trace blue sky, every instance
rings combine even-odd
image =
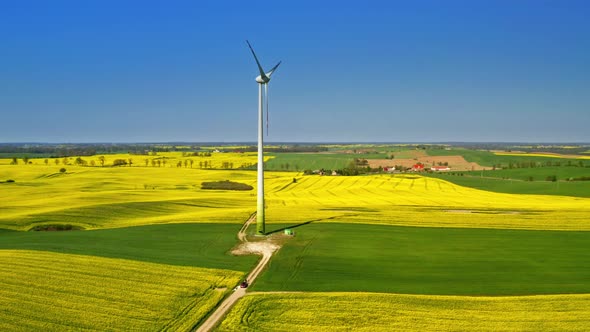
[[[205,142],[255,141],[257,137],[257,68],[244,40],[249,39],[267,69],[282,59],[283,63],[270,83],[270,128],[268,141],[281,142],[521,141],[526,142],[590,142],[590,3],[586,1],[295,1],[22,1],[0,1],[0,142],[161,142],[174,141]]]

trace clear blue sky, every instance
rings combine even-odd
[[[590,1],[312,1],[41,1],[0,1],[0,142],[57,142],[256,141],[257,124],[257,68],[244,40],[249,39],[267,69],[282,59],[283,63],[270,83],[270,141],[326,142],[351,141],[473,141],[590,142]]]

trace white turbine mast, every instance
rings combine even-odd
[[[263,146],[263,124],[264,104],[266,104],[267,120],[267,135],[268,133],[268,84],[270,82],[271,76],[281,63],[280,60],[270,71],[266,72],[263,69],[250,43],[246,39],[246,42],[252,53],[259,69],[260,75],[256,77],[256,82],[259,83],[259,98],[258,121],[258,152],[257,175],[257,226],[256,235],[265,235],[265,213],[264,190],[264,169]],[[264,86],[264,95],[263,92],[263,84]]]

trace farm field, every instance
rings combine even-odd
[[[434,227],[462,227],[559,230],[590,230],[590,200],[586,198],[577,198],[542,195],[527,195],[503,194],[463,187],[439,179],[419,176],[382,174],[376,175],[351,177],[325,176],[299,176],[296,183],[283,180],[276,182],[271,180],[267,182],[267,220],[271,223],[291,223],[295,224],[308,221],[339,222]]]
[[[252,212],[251,203],[256,198],[251,191],[241,192],[224,192],[200,189],[202,181],[221,181],[229,179],[250,184],[256,184],[255,173],[249,171],[227,170],[213,170],[209,171],[183,168],[135,167],[91,167],[69,166],[66,173],[59,173],[59,167],[51,166],[20,165],[14,166],[0,166],[0,180],[13,179],[15,183],[0,183],[0,188],[7,199],[0,203],[3,212],[0,218],[0,227],[22,230],[26,230],[35,225],[65,223],[90,229],[176,222],[243,222]]]
[[[255,206],[255,190],[241,191],[204,190],[200,188],[201,182],[231,180],[256,187],[256,173],[252,171],[230,170],[206,170],[170,167],[90,167],[72,166],[68,172],[60,174],[54,166],[20,165],[0,165],[0,179],[14,179],[15,183],[0,183],[0,188],[7,199],[1,202],[0,228],[27,230],[35,226],[57,224],[68,224],[88,229],[127,227],[136,225],[178,223],[233,223],[246,221]],[[590,230],[590,206],[588,198],[502,194],[468,188],[430,177],[385,174],[352,177],[334,176],[307,176],[290,172],[269,172],[266,177],[267,207],[267,219],[269,223],[299,223],[314,220],[361,223],[439,227],[517,228],[534,229]],[[588,186],[579,188],[579,196],[588,196]],[[564,189],[573,188],[563,183]]]
[[[579,159],[590,159],[590,156],[568,155],[559,154],[555,153],[538,153],[534,152],[530,153],[508,152],[494,152],[495,155],[504,156],[516,156],[537,157],[543,157],[558,158]]]
[[[590,181],[561,181],[557,182],[545,181],[531,181],[504,179],[495,176],[495,172],[502,172],[502,170],[485,172],[482,178],[480,172],[474,172],[469,174],[472,176],[463,176],[451,175],[443,173],[435,173],[425,174],[425,176],[445,180],[460,186],[501,193],[518,194],[549,195],[583,197],[590,197]],[[514,176],[508,169],[504,174],[507,177]],[[519,172],[517,169],[514,174],[518,177]],[[543,174],[543,170],[538,173]]]
[[[590,322],[590,295],[553,295],[510,297],[433,296],[369,293],[254,293],[240,300],[216,331],[367,331],[464,331],[484,330],[490,331],[586,331]]]
[[[0,250],[0,328],[4,331],[40,330],[47,331],[82,330],[126,330],[149,331],[163,330],[168,331],[188,330],[201,320],[242,277],[243,273],[238,271],[185,267],[91,256],[43,252],[39,251]]]
[[[590,253],[587,245],[590,241],[590,232],[537,231],[482,229],[467,229],[404,227],[395,226],[311,223],[294,229],[297,235],[286,243],[274,257],[266,272],[262,274],[253,287],[257,291],[291,291],[324,292],[352,291],[442,295],[513,295],[590,293]]]
[[[488,166],[490,167],[496,164],[508,165],[509,163],[530,162],[537,162],[544,163],[549,162],[554,163],[559,162],[563,165],[567,165],[569,161],[573,164],[577,164],[581,161],[585,163],[589,162],[586,160],[574,158],[556,158],[554,155],[550,156],[540,155],[542,156],[534,156],[518,154],[513,154],[503,155],[488,151],[466,149],[462,148],[453,148],[449,150],[441,149],[428,149],[426,151],[429,156],[448,156],[461,155],[468,161],[477,163],[483,166]]]
[[[483,176],[484,177],[490,177],[521,180],[526,181],[531,179],[534,181],[546,181],[547,177],[555,176],[557,180],[566,180],[570,178],[586,177],[590,177],[590,167],[569,167],[565,166],[559,167],[552,167],[525,168],[501,169],[491,171],[477,172],[463,172],[464,174],[477,177]]]
[[[265,164],[266,170],[277,171],[293,171],[316,170],[324,169],[331,170],[342,169],[348,167],[356,158],[363,159],[378,159],[387,157],[382,153],[359,153],[359,154],[335,152],[325,152],[323,153],[281,153],[269,154],[273,157]]]
[[[247,271],[255,264],[258,258],[254,256],[233,256],[228,252],[236,243],[236,234],[242,225],[223,223],[214,224],[198,223],[192,224],[178,224],[150,225],[121,228],[104,229],[88,231],[27,232],[0,230],[0,250],[28,250],[47,251],[62,253],[116,258],[172,265],[200,267],[241,271]]]
[[[428,156],[424,155],[419,157],[403,159],[399,158],[389,159],[377,159],[369,160],[368,162],[371,168],[384,167],[396,167],[401,166],[407,168],[412,168],[412,166],[418,163],[424,164],[426,168],[444,164],[454,170],[458,170],[462,171],[469,170],[484,170],[491,169],[490,167],[482,166],[476,163],[466,161],[463,156],[458,155],[442,156]]]
[[[29,158],[28,162],[32,165],[55,166],[63,167],[74,166],[80,166],[75,162],[79,157],[82,164],[86,166],[112,166],[115,160],[122,160],[126,162],[125,167],[142,167],[157,168],[168,167],[210,169],[237,169],[251,166],[257,162],[257,154],[252,152],[240,153],[210,153],[210,155],[205,155],[201,152],[198,156],[187,154],[180,152],[159,152],[155,155],[138,155],[123,153],[76,157],[76,156],[59,158],[41,157]],[[0,158],[0,165],[10,165],[13,161],[12,157]],[[24,165],[23,154],[16,154],[18,165]],[[265,161],[271,158],[271,156],[265,157]],[[177,164],[181,162],[180,166]]]
[[[585,281],[590,279],[590,258],[585,250],[590,228],[590,198],[496,193],[457,185],[441,179],[416,175],[382,174],[350,177],[306,175],[285,170],[266,173],[267,230],[278,232],[289,226],[297,232],[272,259],[267,271],[254,283],[253,289],[261,291],[360,292],[442,295],[508,295],[590,293]],[[123,261],[141,265],[142,269],[193,269],[216,276],[213,271],[229,271],[238,278],[226,281],[233,287],[258,260],[257,256],[234,257],[228,253],[237,242],[236,232],[254,210],[256,199],[256,172],[239,169],[223,169],[176,166],[171,152],[167,164],[159,167],[134,163],[130,166],[112,167],[44,164],[41,159],[29,165],[10,165],[10,160],[0,162],[0,183],[12,178],[14,182],[0,184],[4,200],[0,201],[0,251],[25,263],[37,254],[61,270],[88,275],[65,267],[72,257],[92,261],[91,266]],[[182,291],[169,289],[161,322],[145,317],[140,324],[122,317],[123,326],[138,326],[137,330],[174,329],[181,325],[198,322],[205,314],[200,311],[184,311],[172,305]],[[213,292],[217,283],[203,276],[204,283],[196,284],[203,308],[211,308],[226,294],[224,290]],[[203,190],[200,183],[229,180],[253,186],[250,191]],[[63,232],[22,232],[37,226],[62,224],[77,226],[86,230]],[[48,321],[47,329],[60,330],[54,321],[31,313],[20,320]],[[92,273],[88,282],[93,285],[111,277],[102,270]],[[84,328],[77,317],[58,320],[75,330]],[[47,291],[35,299],[44,305],[50,303],[55,294]],[[7,300],[12,307],[24,307],[26,299]],[[35,274],[28,270],[43,264],[32,263],[22,268],[22,275]],[[50,282],[66,283],[67,274],[57,274]],[[166,282],[156,276],[146,275],[146,282]],[[115,155],[106,160],[105,164],[129,156]],[[191,312],[185,321],[174,320],[184,312]],[[11,270],[18,270],[21,263],[7,263]],[[231,160],[210,163],[227,167]],[[210,159],[225,158],[224,154],[213,153]],[[71,286],[69,292],[82,292],[83,288]],[[0,283],[10,283],[10,277],[0,277]],[[574,190],[561,181],[562,190]],[[588,189],[579,189],[578,196],[584,196]],[[198,300],[182,300],[185,306]],[[89,291],[89,297],[97,296],[97,291]]]

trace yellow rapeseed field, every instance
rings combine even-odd
[[[178,162],[182,163],[181,167],[197,169],[198,168],[212,169],[221,168],[231,168],[235,169],[249,165],[254,165],[257,161],[257,153],[248,152],[244,153],[218,153],[212,152],[210,156],[206,156],[202,153],[198,156],[194,156],[180,152],[160,152],[155,155],[110,154],[90,156],[53,158],[32,158],[28,160],[31,165],[56,166],[68,168],[68,166],[77,166],[76,159],[79,157],[86,166],[112,166],[115,160],[124,160],[128,165],[124,167],[155,167],[159,168],[174,167],[178,167]],[[11,158],[4,158],[0,160],[0,165],[9,165],[13,162]],[[23,158],[17,158],[17,165],[24,165]],[[271,157],[264,157],[267,160]]]
[[[5,158],[0,165],[0,182],[13,178],[14,183],[0,183],[1,201],[0,228],[23,230],[42,224],[68,223],[89,229],[163,223],[206,222],[241,223],[256,209],[256,172],[236,169],[221,170],[184,167],[176,167],[173,162],[160,167],[138,165],[115,167],[89,167],[69,165],[65,173],[58,172],[62,165],[48,165],[36,163],[29,165],[8,165]],[[439,179],[410,175],[394,175],[386,174],[354,177],[305,175],[289,172],[267,172],[265,182],[268,223],[298,223],[310,221],[363,223],[420,226],[571,230],[590,230],[590,199],[542,195],[503,194],[462,187]],[[233,191],[201,190],[201,182],[230,180],[254,186],[252,191]],[[214,153],[211,157],[213,164],[239,163],[240,158],[254,158],[245,154]],[[120,155],[113,158],[134,157]],[[167,156],[172,160],[173,152]]]
[[[327,176],[299,176],[296,183],[289,183],[288,179],[281,181],[268,181],[267,215],[270,222],[290,222],[294,223],[312,220],[326,222],[350,222],[418,226],[533,229],[572,230],[590,230],[590,199],[542,195],[506,194],[485,191],[459,186],[443,180],[412,175],[383,175],[349,177]]]
[[[0,250],[0,331],[42,331],[89,330],[104,331],[108,330],[131,331],[188,331],[208,313],[239,280],[243,273],[235,271],[177,266],[108,258],[36,251],[12,250]]]
[[[226,317],[217,331],[410,331],[587,331],[590,324],[590,294],[572,295],[554,295],[503,297],[436,296],[426,295],[408,295],[369,293],[255,293],[242,298]]]

